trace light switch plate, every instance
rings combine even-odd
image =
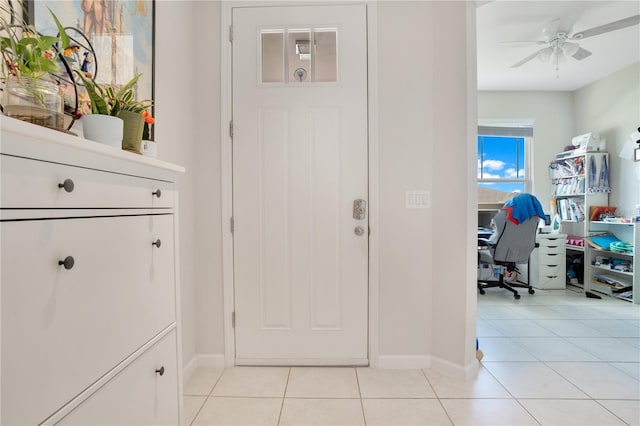
[[[430,208],[430,191],[426,190],[407,190],[406,193],[406,208]]]

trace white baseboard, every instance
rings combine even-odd
[[[426,369],[431,368],[449,376],[457,379],[466,381],[476,377],[479,369],[479,362],[475,359],[464,367],[438,357],[427,355],[420,356],[412,355],[380,355],[374,368],[385,369]]]
[[[472,379],[477,375],[479,368],[479,363],[477,359],[472,360],[467,366],[461,366],[440,358],[438,357],[432,357],[432,363],[431,368],[456,379],[466,381]]]
[[[425,355],[379,355],[375,368],[384,369],[410,369],[431,368],[431,356]]]
[[[218,368],[222,369],[225,368],[225,363],[224,354],[196,354],[183,369],[183,379],[185,382],[190,378],[193,373],[198,367],[213,368]]]

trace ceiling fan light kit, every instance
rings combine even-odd
[[[559,63],[564,61],[565,57],[571,57],[579,61],[591,56],[592,52],[583,48],[577,43],[572,41],[580,40],[629,27],[640,23],[640,15],[634,15],[629,17],[575,33],[571,35],[568,31],[563,31],[558,29],[559,19],[553,21],[545,27],[542,31],[543,40],[538,40],[531,43],[546,46],[510,66],[516,68],[521,66],[536,58],[541,61],[554,63],[556,70],[556,77],[559,78]]]

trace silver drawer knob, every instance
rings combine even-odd
[[[162,193],[160,189],[155,190],[157,191],[152,192],[152,195],[154,195],[158,198],[160,198]]]

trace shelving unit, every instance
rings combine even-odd
[[[593,221],[589,223],[591,236],[606,233],[614,235],[619,240],[633,245],[633,253],[621,253],[609,250],[603,250],[592,247],[587,248],[587,257],[585,261],[587,273],[585,277],[585,290],[589,290],[626,300],[635,304],[640,304],[640,256],[638,256],[638,245],[640,241],[640,222],[626,223]],[[616,264],[621,269],[620,264],[628,265],[629,271],[613,269]],[[611,284],[605,284],[596,280],[599,276],[611,281]]]
[[[601,151],[590,151],[579,153],[571,151],[556,154],[556,158],[551,162],[549,167],[551,183],[552,207],[553,213],[559,215],[561,222],[561,233],[567,235],[566,250],[568,254],[585,253],[584,238],[589,235],[589,213],[592,206],[607,206],[609,202],[609,194],[610,190],[602,172],[605,164],[609,165],[609,157],[607,152]],[[586,271],[579,271],[584,278],[582,282],[586,281]],[[577,286],[582,287],[581,282]],[[585,265],[587,262],[585,254]]]

